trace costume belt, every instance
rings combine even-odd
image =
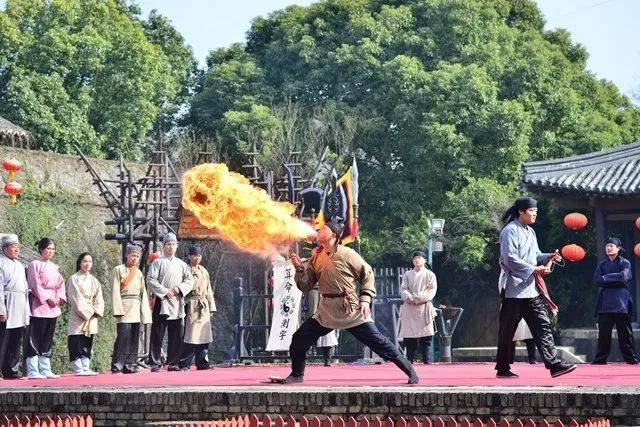
[[[323,293],[321,294],[323,298],[342,298],[343,307],[348,315],[353,312],[354,310],[349,300],[349,295],[353,295],[355,293],[344,293],[344,292],[339,294]]]
[[[27,293],[26,289],[25,291],[13,289],[5,289],[5,292],[7,292],[19,294],[26,295]]]
[[[126,295],[121,295],[121,299],[133,299],[140,300],[140,295],[132,294],[124,294]]]
[[[198,319],[202,319],[205,315],[205,313],[208,313],[208,302],[206,296],[205,296],[193,295],[195,296],[191,296],[185,297],[185,300],[189,301],[193,301],[197,304],[195,308],[197,309],[198,315]]]

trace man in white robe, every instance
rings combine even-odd
[[[19,356],[22,337],[28,325],[31,314],[28,299],[28,285],[26,279],[25,267],[17,260],[20,253],[20,244],[18,238],[15,234],[8,234],[2,237],[2,254],[0,254],[0,360],[1,378],[9,379],[14,378],[22,378],[19,372],[20,360]]]
[[[152,324],[150,342],[149,364],[152,372],[159,372],[162,366],[161,356],[163,339],[166,331],[168,330],[167,358],[166,363],[169,371],[178,371],[182,345],[182,336],[184,329],[185,305],[184,296],[190,293],[193,288],[193,277],[187,264],[175,256],[178,245],[176,236],[172,233],[168,233],[162,238],[164,255],[157,259],[151,264],[147,276],[147,283],[149,287],[149,291],[155,298],[152,315]]]

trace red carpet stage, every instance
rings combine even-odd
[[[615,364],[601,365],[582,364],[574,372],[557,378],[552,378],[542,364],[532,365],[521,363],[514,364],[512,369],[521,376],[515,379],[496,379],[492,363],[427,364],[416,364],[415,368],[421,378],[420,385],[410,387],[457,386],[590,386],[607,387],[636,386],[640,388],[640,365]],[[65,375],[58,379],[36,380],[5,380],[0,383],[1,387],[91,387],[96,386],[105,387],[165,387],[172,388],[178,386],[251,386],[268,384],[270,375],[286,376],[289,372],[288,365],[236,366],[228,368],[217,367],[209,371],[167,372],[152,373],[146,370],[139,374],[117,374],[105,373],[92,377],[81,377]],[[333,387],[346,386],[377,387],[406,385],[406,376],[394,365],[389,363],[364,365],[346,364],[338,364],[328,367],[313,365],[308,366],[304,383],[294,385],[297,387],[314,386],[329,386]],[[283,387],[274,383],[273,387]]]
[[[580,365],[573,373],[553,379],[543,365],[514,364],[513,368],[521,377],[516,379],[496,379],[492,363],[470,363],[414,365],[421,378],[420,385],[409,386],[403,373],[391,363],[376,365],[337,364],[331,367],[309,365],[303,384],[287,385],[271,384],[267,378],[271,375],[287,376],[290,368],[286,364],[221,367],[209,371],[169,372],[152,373],[148,371],[134,375],[104,373],[93,377],[76,377],[67,375],[51,380],[0,380],[0,415],[53,415],[58,414],[91,415],[95,426],[148,426],[156,422],[169,422],[173,420],[214,420],[255,413],[260,417],[267,415],[358,417],[414,417],[499,418],[561,421],[567,425],[568,420],[607,419],[614,425],[640,425],[640,365],[612,364],[602,366]]]

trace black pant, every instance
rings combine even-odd
[[[513,337],[518,324],[523,317],[532,334],[534,340],[548,369],[562,364],[558,357],[552,333],[546,304],[541,296],[533,298],[525,299],[503,298],[500,311],[497,356],[495,369],[499,371],[506,371],[510,369],[510,360]]]
[[[357,339],[385,360],[392,361],[409,376],[413,373],[410,363],[402,354],[391,342],[388,338],[381,334],[373,322],[367,322],[345,330],[349,332]],[[317,341],[321,337],[333,330],[322,326],[318,321],[313,318],[308,318],[293,335],[290,347],[290,352],[292,367],[292,371],[291,376],[298,377],[304,376],[307,352]]]
[[[52,356],[52,348],[57,318],[50,318],[30,317],[30,324],[28,327],[28,338],[25,343],[25,350],[24,354],[26,358],[37,356],[41,356],[49,358]]]
[[[426,337],[412,338],[403,338],[403,342],[406,349],[406,356],[410,362],[414,363],[415,359],[415,354],[419,345],[421,351],[423,363],[429,363],[429,348],[432,340],[432,336],[424,336]]]
[[[26,334],[26,327],[6,329],[6,322],[0,322],[0,368],[2,377],[7,378],[19,376],[20,356],[19,358],[20,346],[23,334]]]
[[[521,341],[525,343],[527,351],[529,363],[536,363],[536,348],[534,339],[526,339]],[[516,341],[513,341],[511,350],[510,363],[514,363],[516,346]]]
[[[128,373],[137,372],[137,363],[139,339],[140,327],[140,323],[117,323],[117,335],[112,355],[111,367],[111,371],[115,373],[120,372]]]
[[[90,358],[91,354],[93,339],[93,335],[88,337],[84,335],[68,335],[68,343],[69,357],[71,362],[84,357]]]
[[[167,356],[166,365],[173,367],[178,367],[179,362],[182,349],[182,343],[184,328],[184,323],[183,319],[167,320],[168,316],[160,314],[161,306],[161,301],[157,299],[153,309],[151,333],[150,338],[150,344],[149,365],[153,368],[158,368],[162,366],[161,356],[163,339],[165,334],[165,330],[168,330],[168,337]]]
[[[594,362],[606,362],[610,352],[611,344],[611,338],[613,325],[615,324],[617,330],[620,350],[626,362],[637,362],[638,360],[635,350],[633,333],[632,329],[630,316],[626,313],[600,313],[598,316],[598,349]]]
[[[183,348],[179,362],[179,368],[189,368],[195,359],[195,364],[198,369],[207,369],[210,367],[208,357],[208,350],[209,344],[200,344],[182,343]]]

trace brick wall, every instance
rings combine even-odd
[[[269,387],[257,386],[231,391],[227,388],[213,387],[138,390],[134,389],[83,391],[16,389],[0,391],[0,412],[11,415],[35,414],[91,414],[95,426],[142,426],[151,422],[178,420],[209,420],[253,413],[259,415],[327,416],[382,417],[410,416],[520,418],[568,419],[607,418],[615,425],[640,425],[640,391],[631,389],[617,391],[576,388],[548,391],[541,388],[478,389],[474,388],[344,388],[330,390],[313,387]]]

